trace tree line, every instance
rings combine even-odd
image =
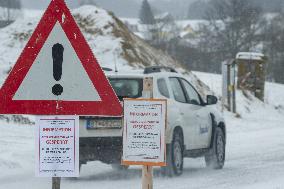
[[[19,0],[0,0],[0,17],[2,21],[10,21],[15,20],[18,14],[20,9],[21,9],[21,1]]]
[[[268,57],[267,74],[267,80],[284,83],[284,25],[284,12],[281,7],[284,2],[280,4],[278,8],[272,6],[268,7],[264,6],[269,2],[266,0],[212,0],[207,1],[197,0],[196,4],[207,9],[201,10],[203,23],[198,28],[195,32],[197,36],[192,41],[187,41],[178,34],[174,38],[159,40],[154,39],[147,41],[154,46],[166,51],[190,69],[200,71],[215,73],[221,73],[221,62],[227,59],[234,58],[238,52],[262,52]],[[151,11],[151,7],[148,1],[144,0],[142,4],[139,16],[142,24],[151,25],[154,23],[157,25]],[[274,14],[267,14],[269,9],[274,11]],[[175,25],[175,22],[170,23]]]

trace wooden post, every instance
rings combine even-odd
[[[52,189],[60,189],[61,177],[52,177]]]
[[[142,91],[143,95],[143,98],[153,98],[153,78],[149,77],[145,77],[147,78],[144,78],[143,83],[143,93]]]
[[[153,170],[152,166],[143,166],[142,171],[142,189],[153,189]]]
[[[152,166],[143,165],[142,170],[142,189],[153,189],[153,170]],[[143,83],[143,97],[146,98],[153,98],[153,78],[149,77],[148,78],[144,78]]]
[[[235,75],[236,75],[235,71],[235,67],[236,63],[235,60],[228,60],[222,63],[223,86],[222,97],[222,111],[225,106],[228,110],[234,113],[236,113],[236,92]]]

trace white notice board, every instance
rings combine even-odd
[[[167,101],[162,99],[124,99],[124,118],[123,141],[123,151],[122,164],[127,165],[138,165],[161,166],[166,166],[165,155],[165,135],[166,123],[167,105]]]
[[[38,116],[36,119],[36,176],[43,177],[79,177],[79,116]]]

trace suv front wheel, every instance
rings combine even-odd
[[[212,148],[205,156],[205,158],[206,166],[211,168],[218,169],[222,169],[224,165],[225,159],[225,137],[223,132],[221,128],[217,127],[215,131],[213,141]]]
[[[166,167],[162,167],[161,170],[162,175],[167,176],[178,176],[182,174],[183,170],[183,145],[182,134],[179,132],[175,132],[174,134],[172,143],[168,146],[167,151],[167,158],[166,156],[167,161],[167,165]]]

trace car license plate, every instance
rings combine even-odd
[[[86,125],[87,129],[99,129],[116,128],[121,128],[122,126],[122,120],[120,119],[89,119],[86,121]]]

